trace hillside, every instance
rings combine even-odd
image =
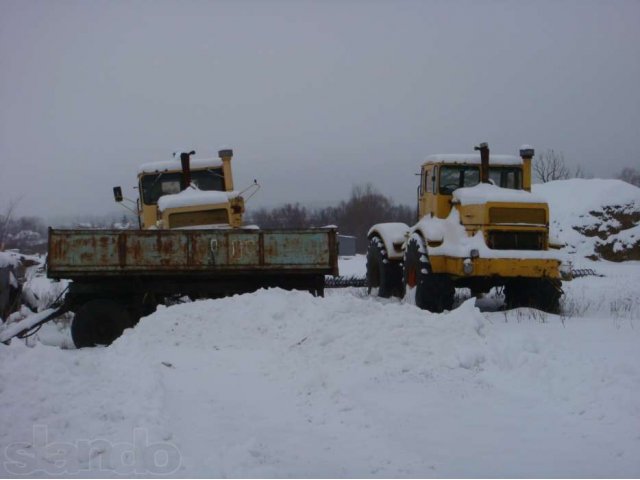
[[[545,198],[549,203],[551,214],[551,235],[561,242],[567,245],[564,249],[567,254],[594,259],[604,259],[613,261],[640,260],[640,188],[634,186],[620,180],[606,179],[569,179],[533,185],[533,192]]]

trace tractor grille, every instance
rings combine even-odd
[[[489,210],[489,223],[494,224],[529,224],[544,225],[547,223],[546,216],[546,210],[541,208],[519,208],[497,207],[491,207]]]
[[[488,233],[487,237],[487,241],[489,248],[499,250],[543,250],[545,236],[544,232],[515,232],[493,231]]]
[[[217,209],[211,210],[176,213],[169,215],[169,227],[174,228],[189,227],[193,226],[219,224],[225,224],[229,223],[228,213],[226,209]]]

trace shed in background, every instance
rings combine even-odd
[[[356,236],[338,235],[339,249],[339,256],[352,256],[356,255]]]

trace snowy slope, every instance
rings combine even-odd
[[[567,245],[566,251],[579,257],[602,258],[616,261],[633,259],[640,260],[640,188],[634,186],[620,180],[594,179],[569,179],[533,185],[533,192],[547,200],[550,210],[552,235]]]
[[[623,265],[605,264],[607,277],[578,279],[569,289],[578,304],[571,307],[576,317],[562,318],[522,309],[506,313],[483,308],[483,313],[462,298],[457,309],[439,316],[422,311],[406,302],[368,298],[362,289],[333,290],[323,300],[304,293],[277,290],[161,308],[107,348],[62,350],[39,344],[29,349],[20,341],[0,350],[0,452],[5,452],[0,467],[3,476],[24,474],[102,476],[169,473],[173,476],[300,477],[503,477],[616,477],[640,475],[640,366],[639,304],[633,283],[640,281],[640,265],[632,262]],[[354,272],[364,259],[357,256],[348,267]]]

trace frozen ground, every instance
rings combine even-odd
[[[635,217],[640,208],[640,190],[617,181],[573,180],[535,187],[550,202],[553,234],[568,245],[564,252],[575,268],[591,268],[600,274],[565,283],[561,317],[527,309],[502,311],[499,291],[475,302],[466,291],[459,292],[453,311],[438,315],[417,309],[409,296],[402,301],[369,298],[364,289],[329,290],[324,300],[304,293],[276,290],[160,308],[107,348],[74,350],[67,323],[45,325],[35,337],[0,347],[0,477],[37,476],[308,477],[640,477],[640,262],[615,263],[583,259],[609,243],[613,252],[637,248],[639,240]],[[26,288],[35,307],[44,309],[65,287],[28,274]],[[365,257],[340,258],[340,270],[344,276],[365,275]],[[624,215],[608,215],[618,206]]]
[[[606,276],[580,278],[566,285],[565,316],[544,315],[535,310],[497,311],[501,300],[495,296],[475,302],[461,295],[453,312],[438,315],[418,310],[410,300],[383,300],[367,297],[364,289],[331,290],[323,300],[304,293],[277,290],[161,308],[107,348],[65,350],[52,345],[65,343],[65,330],[47,327],[31,349],[20,340],[0,349],[0,476],[84,476],[147,475],[239,477],[640,477],[640,262],[614,263],[584,261],[584,265]],[[342,273],[364,273],[364,256],[341,260]]]

